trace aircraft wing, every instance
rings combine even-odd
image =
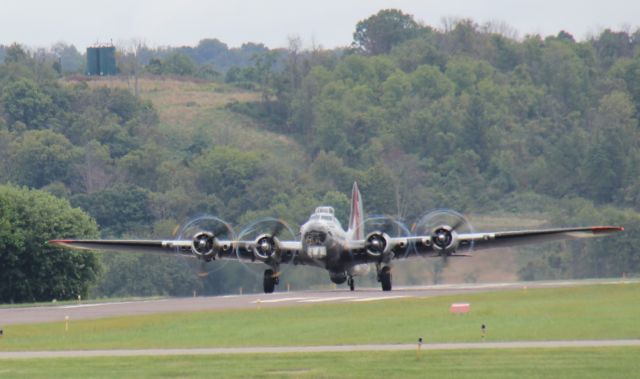
[[[459,235],[460,245],[473,243],[473,250],[481,250],[495,248],[510,247],[514,247],[531,244],[564,240],[571,240],[604,236],[623,231],[625,228],[610,226],[596,226],[592,227],[564,228],[551,229],[512,231],[489,233],[477,233],[463,234]]]
[[[220,240],[213,238],[202,247],[196,246],[197,241],[189,240],[78,240],[70,239],[50,240],[46,244],[74,250],[117,252],[150,253],[173,255],[177,254],[194,257],[203,256],[210,259],[238,259],[261,262],[269,260],[273,256],[284,263],[288,261],[276,255],[285,255],[290,258],[293,254],[287,254],[303,249],[300,241],[277,241],[269,240],[270,246],[258,245],[256,241],[240,241]]]
[[[465,250],[471,246],[473,251],[510,247],[515,247],[532,244],[565,240],[571,240],[598,237],[604,236],[623,231],[624,227],[610,226],[593,226],[589,227],[557,228],[549,229],[470,233],[453,233],[449,235],[416,236],[413,242],[418,254],[440,253],[445,252],[451,255],[456,249]],[[448,233],[445,229],[444,233]]]
[[[191,254],[191,241],[187,240],[182,241],[160,240],[81,240],[66,239],[62,240],[49,240],[47,244],[64,248],[76,250],[105,251],[124,252],[137,252],[167,254],[173,255],[177,252],[187,255]]]
[[[466,256],[465,252],[471,247],[472,251],[519,246],[538,243],[598,237],[604,236],[623,231],[623,227],[609,226],[600,226],[530,230],[470,233],[457,233],[454,229],[444,226],[435,230],[432,235],[422,235],[406,237],[390,237],[383,233],[370,233],[365,240],[352,241],[348,248],[349,252],[366,254],[371,258],[380,258],[384,260],[389,258],[402,259],[413,255],[430,256]]]

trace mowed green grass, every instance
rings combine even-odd
[[[533,349],[493,350],[423,351],[418,359],[415,352],[370,352],[328,353],[192,356],[148,357],[86,358],[0,360],[0,377],[48,378],[53,377],[78,378],[213,377],[236,378],[416,378],[570,378],[636,378],[640,370],[640,348],[623,348]]]
[[[487,341],[603,339],[623,339],[640,338],[640,283],[627,284],[607,284],[562,288],[521,290],[426,298],[413,298],[362,303],[347,303],[297,306],[290,307],[160,314],[81,321],[70,320],[69,331],[65,333],[64,322],[40,324],[10,325],[4,327],[5,335],[0,341],[0,351],[40,350],[147,348],[170,348],[323,345],[385,343],[412,343],[422,336],[426,342],[471,342],[480,340],[480,325],[487,324]],[[448,310],[451,303],[465,301],[471,303],[471,313],[464,315],[451,315]]]

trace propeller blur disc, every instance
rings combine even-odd
[[[364,228],[365,236],[374,232],[379,232],[387,234],[390,238],[403,237],[411,237],[411,232],[407,226],[403,222],[396,218],[389,216],[377,215],[367,218],[364,222]],[[413,247],[409,245],[406,245],[402,254],[402,258],[406,258],[409,253],[413,251]]]
[[[265,235],[281,240],[296,240],[296,235],[289,225],[283,220],[269,217],[260,219],[251,223],[244,227],[238,235],[238,241],[244,241],[252,243],[254,249],[259,247],[254,245],[258,237]],[[248,273],[258,278],[262,278],[264,270],[268,268],[265,264],[247,263],[252,260],[253,253],[245,251],[238,246],[235,250],[236,257]],[[288,263],[291,258],[278,255],[275,255],[269,258],[277,262],[284,262],[280,266],[280,270],[275,274],[280,276],[283,271],[287,271],[293,265]],[[272,247],[270,242],[261,240],[260,243],[265,248]],[[256,259],[255,262],[260,262]]]
[[[202,215],[194,218],[188,221],[181,226],[177,235],[177,240],[191,240],[197,234],[201,232],[208,232],[213,234],[216,239],[223,240],[234,240],[235,234],[231,226],[226,222],[218,217],[207,215]],[[223,269],[227,263],[227,260],[207,262],[205,259],[190,259],[185,259],[189,265],[199,277],[205,277]]]
[[[432,236],[434,239],[434,244],[439,242],[445,244],[449,242],[450,235],[445,234],[441,227],[449,228],[459,234],[466,233],[473,233],[474,229],[468,219],[458,212],[448,209],[437,209],[423,215],[414,225],[412,229],[414,235],[425,236]],[[473,242],[468,245],[457,249],[457,253],[470,253],[473,249]],[[446,259],[447,255],[442,255]]]

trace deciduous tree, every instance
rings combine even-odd
[[[379,11],[377,14],[359,22],[356,26],[356,30],[353,36],[353,47],[368,55],[388,54],[393,46],[414,37],[418,34],[420,27],[414,19],[412,15],[406,14],[399,10],[395,9],[388,9]]]
[[[49,301],[53,299],[74,299],[79,295],[86,298],[89,288],[95,281],[101,270],[98,258],[90,253],[75,253],[48,246],[44,243],[49,239],[97,237],[97,228],[95,222],[85,213],[79,209],[71,207],[67,201],[59,199],[45,192],[12,186],[2,185],[0,189],[0,279],[0,302],[20,302]]]

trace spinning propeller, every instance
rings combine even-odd
[[[442,256],[446,263],[448,257],[453,256],[464,256],[471,252],[473,248],[473,242],[458,239],[459,234],[470,233],[474,232],[472,225],[464,216],[455,211],[447,209],[438,209],[423,215],[413,227],[414,234],[422,236],[430,236],[422,242],[426,245],[432,245],[434,251],[438,256]]]
[[[365,251],[372,257],[379,257],[390,254],[391,247],[389,240],[392,238],[410,237],[410,231],[403,222],[395,218],[387,216],[373,216],[368,218],[364,221],[365,241]],[[403,250],[402,256],[406,257],[411,249],[408,245],[400,246]]]
[[[178,240],[192,240],[191,251],[198,259],[199,263],[195,264],[192,259],[189,259],[189,266],[195,268],[199,277],[203,277],[220,270],[225,266],[226,262],[213,264],[206,264],[210,261],[220,257],[220,255],[230,252],[231,247],[222,243],[221,241],[230,241],[234,239],[235,233],[229,224],[217,217],[205,215],[195,218],[185,223],[179,230],[177,237]],[[179,255],[184,256],[184,254]]]
[[[235,247],[235,254],[238,259],[246,270],[257,277],[262,277],[262,267],[251,268],[245,263],[247,260],[264,262],[270,265],[277,267],[284,262],[289,262],[293,257],[289,255],[291,252],[280,250],[280,240],[292,240],[296,239],[296,235],[286,222],[282,220],[273,218],[264,218],[248,224],[238,235],[239,244]],[[274,274],[280,275],[280,270]]]

